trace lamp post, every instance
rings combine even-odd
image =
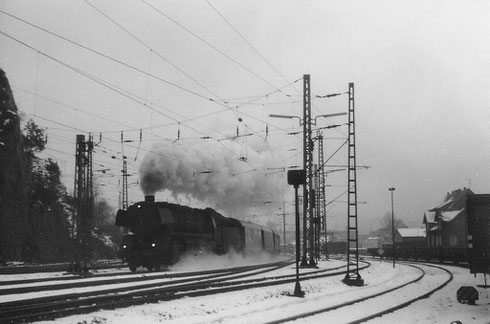
[[[305,174],[304,170],[289,170],[287,176],[288,184],[293,185],[295,190],[295,227],[296,261],[296,280],[294,292],[294,296],[298,297],[302,297],[306,294],[301,290],[299,279],[299,266],[300,244],[300,240],[299,221],[300,223],[299,214],[299,204],[298,191],[299,185],[305,185]]]
[[[311,136],[311,125],[316,125],[316,120],[319,118],[324,118],[347,115],[347,112],[318,115],[312,121],[309,111],[306,113],[308,105],[305,104],[305,112],[303,120],[301,117],[292,115],[286,115],[270,114],[269,117],[291,119],[298,118],[300,125],[304,125],[303,136],[303,157],[304,177],[303,212],[303,257],[302,266],[316,267],[316,263],[314,259],[314,229],[315,227],[313,213],[313,194],[312,177],[313,173],[312,154],[313,148]],[[309,240],[309,247],[307,247],[307,240]],[[307,219],[309,219],[309,223],[308,225]],[[308,256],[308,250],[309,252],[309,259]]]
[[[395,250],[396,252],[395,245],[395,239],[394,220],[394,192],[395,188],[393,187],[392,187],[388,189],[391,193],[391,200],[392,218],[392,244],[393,248],[392,253],[393,264],[393,268],[395,268]]]

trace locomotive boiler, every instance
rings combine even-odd
[[[252,223],[226,217],[210,208],[200,209],[164,202],[155,202],[154,196],[145,196],[145,201],[139,202],[129,206],[127,210],[118,210],[116,217],[116,225],[127,228],[128,233],[124,235],[119,254],[121,258],[127,262],[131,271],[135,271],[137,267],[142,266],[150,270],[159,270],[177,262],[180,256],[187,251],[207,251],[217,254],[224,254],[230,250],[246,253],[251,253],[264,250],[275,253],[279,252],[280,247],[279,236],[274,231]]]

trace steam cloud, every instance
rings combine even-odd
[[[175,265],[170,266],[170,271],[179,271],[202,270],[217,269],[238,267],[247,265],[268,263],[276,261],[279,262],[287,259],[287,257],[271,254],[265,251],[262,251],[258,253],[245,255],[242,253],[236,252],[231,249],[224,255],[217,255],[213,253],[205,252],[200,252],[190,251],[183,255]]]
[[[221,143],[214,141],[198,141],[191,143],[187,142],[181,145],[175,145],[169,141],[155,144],[152,149],[143,159],[140,166],[140,186],[145,195],[153,195],[157,192],[167,190],[176,198],[181,197],[194,198],[213,207],[221,205],[223,209],[230,211],[231,207],[227,208],[227,204],[235,209],[249,205],[253,202],[269,200],[282,200],[287,184],[284,174],[280,173],[265,175],[266,165],[266,153],[259,153],[251,149],[247,149],[245,162],[242,156],[244,147],[234,142],[227,142],[226,147]]]

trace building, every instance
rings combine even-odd
[[[395,245],[401,248],[411,248],[422,247],[426,246],[426,228],[400,228],[396,230],[394,239],[395,241]]]
[[[466,248],[466,224],[467,214],[465,209],[467,196],[474,194],[469,188],[459,189],[447,194],[442,203],[424,213],[423,224],[425,225],[427,246],[432,247],[442,247]]]

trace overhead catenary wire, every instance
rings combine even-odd
[[[51,119],[40,116],[34,116],[37,118],[43,119],[43,120],[54,123],[59,125],[64,126],[68,129],[72,129],[81,132],[85,133],[89,133],[88,131],[79,129],[62,123],[57,122]],[[120,143],[122,148],[122,150],[121,154],[124,155],[123,142],[127,144],[128,140],[124,140],[123,133],[124,132],[120,132],[120,140],[119,142],[110,138],[105,139],[116,143]],[[140,142],[136,148],[138,153],[141,148],[141,143]],[[229,175],[236,175],[241,173],[236,173],[235,171],[231,171]],[[257,171],[258,169],[257,170],[254,166],[252,171]],[[247,134],[245,135],[241,135],[244,136],[249,136],[253,134]],[[163,156],[167,158],[171,158],[170,156],[166,156],[162,155]],[[147,150],[141,149],[144,151],[149,152],[151,151]],[[232,152],[238,157],[239,157],[239,155]],[[156,153],[154,154],[161,155],[161,154],[160,153]],[[69,155],[72,153],[68,153],[64,153]],[[215,172],[219,172],[218,170],[214,170]],[[140,140],[141,138],[141,133],[140,131]],[[219,138],[217,141],[220,142]],[[242,162],[246,162],[248,161],[244,161]],[[116,151],[113,152],[117,153]],[[251,171],[246,171],[249,172]]]
[[[156,125],[152,126],[142,127],[136,128],[126,124],[124,124],[113,119],[108,118],[92,113],[80,108],[75,107],[47,97],[35,93],[30,91],[23,88],[12,85],[12,88],[14,88],[29,94],[64,107],[70,109],[74,111],[81,112],[90,116],[114,123],[126,128],[112,131],[108,131],[92,130],[92,132],[102,134],[119,133],[122,131],[127,132],[134,131],[155,129],[159,128],[166,127],[173,125],[177,125],[179,123],[174,122]],[[217,113],[226,111],[226,109],[216,112],[212,112],[208,114],[203,115],[199,115],[188,119],[183,119],[182,123],[206,117],[213,115]],[[152,136],[162,139],[159,135],[152,134]],[[84,131],[82,132],[88,133],[88,131]],[[47,117],[43,119],[48,120]],[[214,131],[214,129],[210,129]]]
[[[155,7],[150,4],[144,0],[141,1],[174,23],[178,26],[186,31],[227,58],[233,62],[246,70],[275,89],[274,93],[275,92],[281,92],[282,94],[282,89],[275,86],[231,57],[195,33],[162,11]],[[153,50],[152,48],[142,41],[128,30],[111,18],[101,10],[87,0],[84,1],[101,14],[123,30],[140,43],[146,47]],[[218,100],[210,98],[207,99],[215,102],[224,106],[236,113],[237,112],[227,105],[226,102],[217,95],[213,93],[213,94]],[[247,117],[260,121],[260,120],[250,115],[246,114]],[[298,79],[292,83],[286,85],[286,87],[298,81]],[[210,90],[206,88],[208,91]]]
[[[207,45],[210,46],[219,53],[221,54],[263,81],[272,87],[276,89],[274,92],[282,92],[281,88],[278,88],[257,74],[241,64],[237,61],[226,54],[215,46],[211,44],[169,16],[150,4],[143,0],[144,3],[179,26]],[[113,19],[106,14],[101,10],[87,0],[84,1],[113,23],[123,30],[140,43],[149,49],[153,50],[152,48],[142,41],[128,30],[118,23]],[[218,100],[211,98],[206,98],[209,100],[215,102],[224,106],[231,110],[232,112],[237,113],[237,112],[227,105],[224,100],[194,79],[179,69],[183,73],[194,81],[213,94]],[[247,114],[246,116],[256,120],[260,120],[252,116]],[[165,58],[159,55],[162,59],[166,60]],[[158,54],[158,52],[154,52]],[[298,81],[294,81],[294,83]],[[289,86],[289,84],[285,86]]]
[[[246,43],[273,69],[288,85],[290,85],[288,80],[260,51],[258,51],[256,47],[249,42],[237,28],[233,26],[229,20],[214,6],[208,1],[210,0],[206,0],[207,4],[226,22],[228,26],[229,26],[239,35],[242,40]],[[297,89],[293,87],[293,88],[298,94],[299,92]]]
[[[118,122],[113,119],[107,118],[84,110],[79,108],[76,108],[72,106],[53,99],[35,93],[30,91],[23,88],[12,85],[11,87],[29,94],[37,97],[64,107],[72,110],[76,110],[80,112],[84,113],[93,117],[99,118],[105,121],[111,122],[127,128],[125,131],[134,130],[135,128],[129,125]],[[119,132],[120,130],[116,131],[113,132]],[[103,133],[110,133],[108,132],[102,132]],[[161,127],[163,126],[159,126],[157,127]],[[97,133],[101,133],[101,132],[97,132]],[[162,125],[165,126],[167,125]]]
[[[77,46],[110,60],[141,73],[160,81],[183,90],[208,101],[214,102],[227,108],[216,113],[219,113],[228,109],[237,112],[226,104],[226,100],[221,99],[217,100],[207,97],[169,81],[145,71],[143,71],[126,63],[81,44],[73,41],[65,37],[38,26],[0,9],[0,12],[13,18],[23,22],[29,25]],[[22,44],[43,55],[83,75],[88,76],[77,69],[53,57],[34,48],[6,33],[1,32],[6,36]],[[276,88],[276,90],[262,96],[263,98],[276,92],[282,92],[282,89],[302,79],[301,78],[281,88]],[[111,90],[118,92],[122,95],[134,100],[131,96],[120,92],[123,91],[112,84]],[[142,99],[138,103],[161,114],[161,112],[155,110],[146,102],[146,98]],[[102,81],[99,79],[92,76],[95,81],[107,86],[107,82]],[[258,119],[241,111],[241,114],[257,121]],[[244,105],[255,101],[257,100],[251,100],[240,105]],[[197,117],[187,120],[195,120]],[[258,101],[261,97],[260,95],[257,99]],[[272,125],[272,126],[276,127],[278,126]]]
[[[0,33],[13,40],[25,46],[34,51],[38,52],[48,58],[58,63],[75,72],[80,74],[119,94],[143,106],[148,108],[157,113],[172,120],[176,123],[180,123],[181,121],[150,106],[134,97],[127,94],[108,83],[97,78],[88,73],[83,71],[68,64],[48,54],[38,50],[31,46],[6,33],[0,30]],[[185,123],[183,125],[202,135],[207,135]]]
[[[126,94],[123,90],[104,81],[90,74],[72,66],[56,58],[33,47],[2,31],[0,33],[11,39],[44,56],[60,64],[73,71],[82,75],[123,96],[141,105],[150,109],[159,114],[172,120],[178,124],[182,121],[179,120],[161,112],[152,107],[142,100],[138,100],[137,96],[133,96]],[[185,126],[205,136],[205,134],[195,129],[184,123]],[[242,113],[242,115],[250,117],[254,119],[259,120],[258,119],[248,114]],[[229,107],[225,106],[227,109],[231,109]]]
[[[122,65],[126,67],[148,76],[184,91],[209,101],[215,101],[214,99],[203,95],[179,85],[170,81],[137,68],[129,64],[119,60],[111,56],[69,39],[56,33],[50,31],[44,28],[40,27],[0,9],[0,12],[13,18],[23,22],[33,27],[43,31],[51,35],[59,38],[72,44],[82,48],[95,54]],[[9,37],[6,33],[2,33],[5,35]],[[46,56],[43,52],[42,54]],[[181,72],[185,74],[182,70]]]
[[[66,65],[65,66],[70,68],[76,72],[77,72],[85,76],[90,76],[90,75],[78,69],[68,65],[64,64],[62,65]],[[106,87],[108,84],[108,83],[92,76],[93,78],[93,80],[105,85]],[[52,59],[52,57],[48,56],[44,53],[40,53],[38,50],[38,55],[42,54]],[[112,88],[112,90],[114,90],[115,86],[111,86]],[[68,125],[62,125],[66,127]],[[178,121],[175,122],[179,123]],[[149,73],[146,74],[149,75]]]
[[[70,68],[72,70],[85,76],[91,76],[93,80],[105,85],[106,86],[108,85],[114,89],[118,89],[120,91],[124,91],[119,88],[104,81],[79,69],[74,67],[74,66],[62,64],[63,65]],[[57,122],[53,120],[49,120],[49,121],[54,123],[58,123],[57,125],[68,128],[71,126],[61,123]],[[74,127],[76,128],[71,127],[75,130],[81,132],[87,133],[90,131],[80,129],[80,127]],[[237,175],[244,172],[261,171],[260,170],[254,169],[252,170],[244,171],[240,171],[234,175]],[[37,51],[37,53],[38,57],[42,55],[43,55],[51,59],[53,59],[44,53]],[[33,94],[38,98],[41,97],[37,91]],[[80,112],[83,111],[79,108],[72,108],[76,111]],[[132,131],[140,130],[143,128],[132,128]],[[36,116],[37,117],[47,121],[48,119],[44,117]],[[100,131],[102,132],[95,132],[100,134],[104,133],[105,134],[110,132]],[[144,102],[148,107],[149,103],[145,100],[139,102]],[[95,115],[97,114],[92,114],[92,116],[100,118],[101,116]],[[126,92],[125,95],[136,97],[133,95],[131,95]],[[64,152],[64,153],[69,155],[73,155],[72,152],[68,153]],[[175,123],[180,123],[177,118],[174,122]],[[118,132],[122,132],[119,130],[115,131],[110,131],[114,133]],[[149,77],[150,75],[149,71],[148,73],[147,71],[147,76]],[[227,109],[224,109],[220,111],[224,111]],[[183,123],[186,121],[180,121]],[[128,130],[124,130],[125,133]],[[106,138],[103,139],[106,140]],[[273,91],[276,92],[278,91]],[[88,112],[83,112],[86,113]],[[191,118],[194,119],[196,118]],[[115,166],[118,167],[120,166]]]
[[[272,94],[281,92],[283,88],[285,88],[291,85],[296,83],[301,80],[303,78],[299,78],[285,85],[281,88],[275,90],[266,94],[258,96],[250,100],[236,104],[234,107],[238,109],[239,107],[247,105],[253,104],[257,101],[264,98],[268,98]],[[297,103],[300,101],[291,101],[289,102],[283,102],[286,103]],[[228,104],[231,102],[227,101],[224,101],[224,103]],[[261,103],[260,104],[260,105],[264,106],[267,104]]]
[[[145,0],[141,1],[161,15],[169,20],[184,30],[203,43],[234,63],[248,72],[270,86],[278,91],[278,88],[274,85],[259,75],[230,56],[194,32],[165,13],[161,10],[152,5]]]
[[[142,45],[151,51],[151,53],[155,53],[159,57],[172,66],[191,80],[210,93],[217,98],[219,98],[219,96],[194,78],[187,73],[175,64],[166,58],[158,52],[144,42],[139,38],[109,16],[93,4],[87,0],[84,1],[106,18],[125,32]]]
[[[106,138],[106,140],[111,142],[116,143],[121,145],[121,152],[118,152],[112,149],[102,146],[99,147],[104,148],[114,152],[109,156],[116,157],[119,153],[124,157],[124,149],[123,145],[126,145],[131,148],[144,151],[147,153],[153,152],[153,154],[169,159],[178,160],[177,158],[170,155],[166,155],[159,152],[154,152],[149,150],[143,149],[138,146],[138,147],[128,144],[124,138],[123,132],[122,134],[121,132],[119,141],[111,138]],[[255,171],[259,171],[260,169],[253,168],[252,170],[242,171],[228,170],[229,176],[236,176],[240,174]],[[205,170],[209,170],[214,173],[218,173],[222,172],[221,170],[211,169],[209,167]],[[202,169],[203,167],[202,165],[195,163],[190,163],[198,169]],[[64,154],[71,156],[73,153],[64,152],[57,150],[57,152],[61,152]],[[150,172],[140,170],[141,172],[149,174],[153,174]],[[69,128],[74,128],[68,125],[63,125]],[[40,118],[45,119],[51,122],[54,122],[46,118]],[[196,171],[196,173],[200,173],[200,171]],[[239,155],[235,154],[237,157]],[[68,143],[72,143],[71,141]]]

